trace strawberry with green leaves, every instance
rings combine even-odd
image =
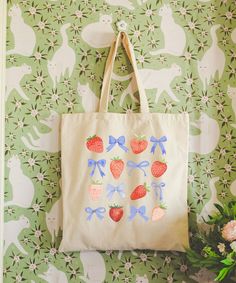
[[[103,142],[102,138],[98,137],[100,136],[94,135],[87,138],[87,140],[86,145],[88,149],[89,150],[93,152],[100,153],[102,153],[104,148],[103,146]]]
[[[132,150],[134,154],[138,154],[142,152],[146,149],[148,145],[148,141],[147,141],[145,136],[143,135],[135,135],[135,138],[131,139],[130,144]]]
[[[118,157],[114,157],[111,162],[110,165],[110,170],[112,174],[115,179],[119,179],[119,178],[122,173],[124,169],[124,161]]]
[[[160,205],[159,205],[153,208],[152,213],[152,221],[157,221],[161,219],[163,216],[164,218],[166,207],[162,204]]]
[[[164,160],[162,161],[157,160],[152,163],[151,170],[152,175],[157,178],[161,177],[166,171],[167,169],[167,164]]]
[[[135,200],[145,197],[148,191],[149,191],[147,186],[145,182],[143,185],[139,185],[136,187],[135,188],[131,194],[130,197],[131,200]]]
[[[115,222],[119,222],[123,216],[124,213],[123,208],[122,206],[114,205],[112,206],[110,206],[109,215],[111,219]]]

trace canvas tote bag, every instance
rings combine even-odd
[[[188,138],[189,121],[186,113],[174,114],[150,113],[146,96],[139,75],[132,46],[125,32],[120,32],[111,47],[105,70],[100,102],[99,112],[93,113],[63,114],[61,126],[61,159],[62,181],[63,217],[63,236],[59,251],[106,250],[120,250],[143,249],[184,251],[184,247],[188,247],[187,186]],[[108,112],[111,76],[118,47],[121,41],[131,62],[134,70],[140,97],[140,113],[121,114]]]

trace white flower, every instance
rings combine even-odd
[[[236,252],[236,241],[233,241],[230,245],[231,249],[235,252]]]
[[[42,235],[42,231],[38,230],[36,230],[34,234],[36,238],[38,238]]]
[[[127,28],[127,23],[123,20],[120,21],[116,23],[118,24],[116,24],[119,31],[125,31]]]
[[[219,248],[220,253],[224,253],[225,251],[225,244],[223,243],[219,243],[217,246],[218,250]]]

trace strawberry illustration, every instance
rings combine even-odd
[[[140,136],[136,135],[135,134],[135,138],[131,139],[130,144],[131,147],[134,154],[138,154],[142,152],[146,149],[148,145],[148,141],[147,141],[145,136],[143,135]]]
[[[122,206],[114,205],[115,206],[110,206],[109,214],[111,219],[116,222],[119,222],[120,220],[123,216],[124,212]]]
[[[158,206],[157,206],[153,208],[152,215],[152,221],[157,221],[162,218],[165,214],[165,209],[167,208],[162,205]]]
[[[118,157],[114,157],[116,158],[113,158],[110,164],[110,169],[112,174],[115,179],[118,179],[122,173],[124,168],[124,164],[123,160]]]
[[[167,164],[164,162],[158,161],[154,161],[151,167],[151,171],[153,176],[157,178],[163,175],[167,169]]]
[[[99,199],[101,195],[103,190],[102,183],[98,181],[93,181],[89,188],[89,194],[92,200],[99,200]]]
[[[144,185],[138,185],[133,191],[130,196],[131,201],[132,200],[135,200],[145,197],[146,194],[148,190],[146,183],[142,184]]]
[[[99,153],[103,152],[103,141],[99,136],[95,135],[92,136],[88,138],[87,139],[86,145],[87,145],[88,150],[90,150],[90,151]]]

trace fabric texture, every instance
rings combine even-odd
[[[146,96],[139,77],[132,46],[125,32],[120,32],[111,47],[106,65],[100,103],[99,112],[93,113],[63,114],[61,125],[61,151],[63,218],[63,236],[59,251],[94,250],[123,250],[138,249],[171,250],[182,251],[189,246],[188,238],[187,195],[188,134],[189,128],[188,113],[172,114],[150,113]],[[140,96],[140,113],[125,114],[107,113],[112,72],[117,50],[121,41],[132,64],[136,78]]]

